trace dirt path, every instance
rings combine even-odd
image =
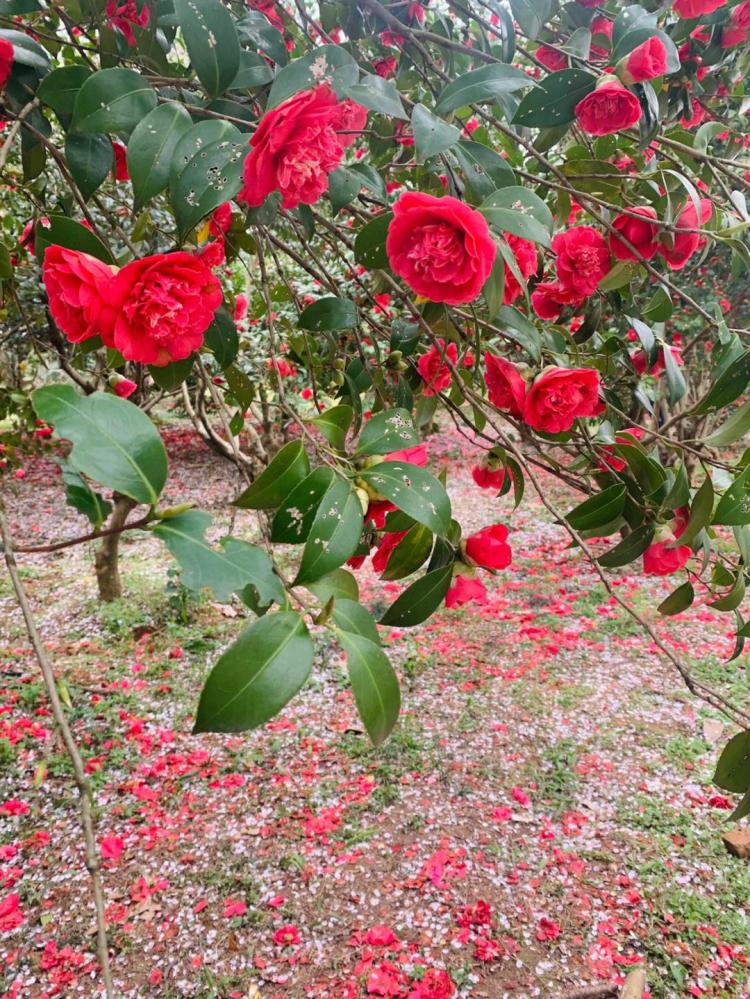
[[[115,975],[122,996],[321,999],[561,996],[578,986],[621,981],[631,964],[645,959],[653,997],[748,996],[750,865],[726,856],[720,841],[730,803],[709,784],[718,727],[701,705],[685,695],[631,622],[606,597],[594,576],[530,495],[519,512],[472,485],[464,442],[449,434],[429,445],[435,459],[450,465],[452,497],[466,529],[508,522],[515,563],[491,582],[489,604],[440,613],[423,629],[388,636],[402,680],[405,710],[399,730],[376,752],[362,736],[337,649],[321,641],[313,681],[278,719],[261,731],[231,738],[189,735],[197,692],[218,651],[239,629],[241,611],[169,589],[152,540],[140,537],[124,545],[127,597],[105,609],[96,605],[91,556],[80,551],[24,558],[22,570],[51,652],[70,693],[73,717],[96,789]],[[0,987],[7,998],[97,995],[92,919],[66,759],[55,742],[33,660],[4,576],[0,582]],[[744,662],[724,663],[730,644],[727,621],[700,605],[656,627],[707,678],[746,697]],[[217,537],[229,523],[223,502],[238,489],[233,472],[186,434],[168,433],[172,473],[167,502],[194,500],[217,511]],[[28,544],[85,531],[83,521],[65,510],[58,482],[41,462],[18,487],[13,530]],[[647,617],[671,586],[622,573],[616,582]],[[363,595],[372,608],[385,606],[400,588],[361,570]]]

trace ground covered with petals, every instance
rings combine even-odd
[[[652,997],[748,996],[750,864],[727,856],[720,840],[731,803],[709,783],[722,723],[681,688],[668,664],[613,601],[537,500],[529,494],[520,510],[474,486],[467,442],[451,432],[428,442],[432,461],[449,467],[451,492],[466,532],[497,522],[509,524],[514,563],[489,581],[489,603],[437,614],[424,628],[385,635],[402,681],[404,708],[399,729],[377,752],[364,738],[336,647],[327,646],[316,662],[313,682],[265,729],[237,737],[191,736],[191,717],[203,679],[220,650],[241,628],[242,607],[186,597],[166,571],[156,540],[140,534],[122,544],[126,597],[106,607],[97,606],[91,553],[76,550],[18,558],[94,782],[115,980],[122,996],[326,999],[562,996],[581,986],[621,982],[631,965],[645,960]],[[54,732],[35,663],[5,576],[0,588],[0,990],[6,997],[94,996],[99,989],[93,918],[68,763]],[[732,645],[728,620],[699,603],[678,618],[660,619],[654,608],[674,585],[629,571],[612,576],[619,589],[703,678],[739,695],[747,690],[743,661],[726,664]],[[166,430],[172,470],[165,503],[193,500],[216,512],[214,538],[230,529],[227,500],[241,488],[234,472],[186,430]],[[86,531],[85,523],[63,507],[63,491],[49,462],[32,464],[9,503],[18,543],[38,544]],[[376,611],[389,604],[402,585],[381,582],[365,566],[360,573],[365,602]],[[253,520],[239,512],[234,529],[252,537]],[[565,511],[578,500],[558,496]]]

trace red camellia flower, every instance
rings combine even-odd
[[[113,145],[114,159],[115,163],[114,168],[115,179],[118,181],[128,181],[130,178],[127,162],[127,153],[126,148],[121,142],[113,141]]]
[[[420,357],[417,363],[417,368],[424,382],[422,391],[424,396],[432,396],[446,389],[450,386],[452,374],[443,357],[443,352],[454,366],[457,362],[458,351],[456,344],[452,342],[446,345],[444,339],[438,339],[437,343],[443,351],[439,350],[437,346],[433,345],[428,352]]]
[[[632,214],[621,214],[613,221],[613,228],[632,244],[643,259],[650,260],[656,253],[659,247],[657,240],[659,228],[653,223],[657,218],[657,214],[654,208],[646,206],[632,209],[632,213],[638,214],[641,218],[634,218]],[[611,233],[609,237],[609,247],[614,256],[619,260],[638,260],[638,256],[620,239]]]
[[[663,75],[667,69],[667,51],[663,41],[658,35],[653,35],[635,48],[620,60],[617,65],[617,72],[623,83],[628,84],[650,80]]]
[[[650,545],[643,554],[643,569],[646,574],[662,576],[671,574],[680,570],[685,566],[691,555],[691,550],[689,546],[681,545],[669,548],[670,540],[669,540],[655,542]]]
[[[391,267],[417,294],[433,301],[455,305],[469,302],[477,298],[491,270],[498,249],[484,217],[477,211],[453,197],[437,197],[419,192],[405,192],[395,204],[386,242],[386,249]]]
[[[565,54],[543,44],[538,46],[534,54],[537,60],[547,69],[551,72],[556,72],[561,71],[567,68],[568,62],[567,58]]]
[[[694,18],[711,13],[724,5],[727,0],[674,0],[673,9],[681,18]]]
[[[733,23],[737,28],[746,29],[750,29],[750,0],[743,0],[731,11],[731,19]]]
[[[575,293],[581,301],[595,291],[599,283],[611,268],[611,256],[604,237],[595,227],[581,225],[569,229],[555,236],[552,241],[552,249],[557,254],[556,265],[557,278],[563,288]]]
[[[610,468],[616,471],[621,471],[625,468],[626,464],[625,460],[616,455],[612,445],[604,445],[601,447],[602,457],[599,467],[604,471]],[[631,427],[617,432],[615,436],[616,444],[625,446],[632,445],[633,439],[638,440],[642,439],[644,432],[640,427]]]
[[[699,228],[709,220],[712,214],[712,202],[708,199],[700,199],[700,221],[695,205],[691,199],[678,216],[675,224],[678,231],[674,233],[674,240],[671,248],[660,244],[658,251],[672,270],[679,270],[685,267],[691,257],[703,244],[704,240],[698,232],[686,231],[681,232],[678,230],[691,230]]]
[[[273,935],[273,940],[276,945],[281,946],[290,946],[298,944],[301,940],[298,928],[291,924],[287,924],[278,928]]]
[[[385,571],[389,560],[395,548],[408,532],[406,530],[399,532],[393,532],[385,534],[377,550],[372,558],[372,565],[374,570],[379,574]]]
[[[79,343],[100,334],[106,346],[113,346],[112,337],[117,309],[113,302],[111,291],[114,269],[89,254],[52,244],[45,251],[42,272],[48,298],[50,311],[58,326],[71,343]]]
[[[518,417],[522,415],[527,388],[526,384],[515,365],[505,359],[487,352],[485,356],[485,377],[490,401],[499,409]]]
[[[506,568],[512,562],[512,552],[510,547],[506,542],[508,534],[508,528],[500,524],[496,524],[484,528],[468,537],[465,544],[465,552],[469,559],[476,564],[484,568],[497,570]]]
[[[610,134],[635,125],[641,117],[641,108],[637,97],[616,78],[605,76],[593,91],[584,97],[575,107],[575,113],[579,126],[589,134],[597,136]]]
[[[18,927],[24,922],[25,916],[20,907],[20,896],[16,893],[10,893],[0,901],[0,932],[8,932]]]
[[[499,491],[502,487],[505,476],[505,470],[501,467],[495,469],[491,469],[486,465],[475,466],[472,470],[472,477],[477,486],[483,489],[491,489]]]
[[[639,375],[643,375],[646,371],[648,359],[646,352],[643,350],[639,350],[630,355],[631,362]],[[657,378],[665,369],[666,365],[664,357],[664,349],[662,346],[657,354],[656,360],[649,370],[649,374]],[[675,363],[681,367],[684,363],[679,346],[669,346],[669,350]]]
[[[579,306],[583,300],[575,291],[564,288],[560,282],[540,282],[535,288],[531,297],[532,305],[537,315],[543,320],[556,320],[567,305]]]
[[[5,84],[11,74],[14,57],[14,49],[12,44],[5,38],[0,38],[0,90]]]
[[[445,598],[445,606],[449,609],[461,606],[470,602],[486,603],[488,599],[486,588],[480,580],[466,577],[462,574],[457,574],[454,578]]]
[[[139,11],[135,0],[127,0],[119,5],[113,0],[109,0],[104,11],[112,26],[118,29],[123,34],[129,46],[135,46],[137,42],[133,30],[133,26],[144,28],[148,26],[150,18],[149,7],[144,3]]]
[[[512,234],[506,234],[505,238],[513,252],[517,266],[523,278],[527,280],[536,273],[538,266],[538,259],[536,245],[532,242]],[[511,304],[523,293],[523,289],[512,270],[506,264],[504,272],[504,304]]]
[[[599,372],[592,368],[574,369],[550,367],[534,381],[527,394],[523,412],[523,420],[534,429],[549,433],[557,433],[570,430],[576,418],[598,415],[603,408],[599,401]]]
[[[112,282],[110,299],[119,307],[114,329],[114,345],[126,359],[158,366],[186,358],[202,345],[205,331],[211,323],[215,312],[223,299],[219,282],[202,260],[186,252],[179,251],[171,254],[157,254],[133,261],[121,269]]]
[[[120,378],[114,385],[114,393],[121,398],[126,399],[130,397],[137,389],[137,384],[131,380],[126,378]]]
[[[270,193],[277,190],[282,194],[282,208],[295,208],[301,203],[310,205],[316,202],[327,189],[329,174],[339,166],[345,151],[355,140],[356,134],[366,123],[367,110],[351,101],[339,101],[334,91],[326,83],[296,94],[264,114],[250,141],[250,152],[244,162],[244,185],[237,198],[254,207],[259,206]]]
[[[408,993],[406,999],[453,999],[456,993],[456,987],[448,973],[444,970],[430,969],[420,981]]]

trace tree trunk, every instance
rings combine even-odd
[[[110,602],[122,596],[122,588],[118,560],[120,533],[112,533],[102,538],[100,546],[95,554],[95,568],[99,591],[100,601]],[[128,497],[115,493],[113,510],[107,525],[107,529],[114,529],[123,527],[131,510],[137,505],[135,501]]]

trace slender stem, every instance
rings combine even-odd
[[[104,898],[91,802],[92,798],[91,787],[86,775],[83,761],[60,699],[53,669],[34,617],[25,589],[19,575],[12,541],[6,520],[4,503],[0,494],[0,535],[2,539],[3,555],[17,600],[22,612],[30,640],[40,667],[55,722],[60,734],[73,768],[75,785],[78,791],[80,815],[85,847],[85,864],[90,876],[94,899],[97,929],[97,951],[103,977],[107,999],[114,999],[114,991],[109,958],[109,948],[106,928]]]

